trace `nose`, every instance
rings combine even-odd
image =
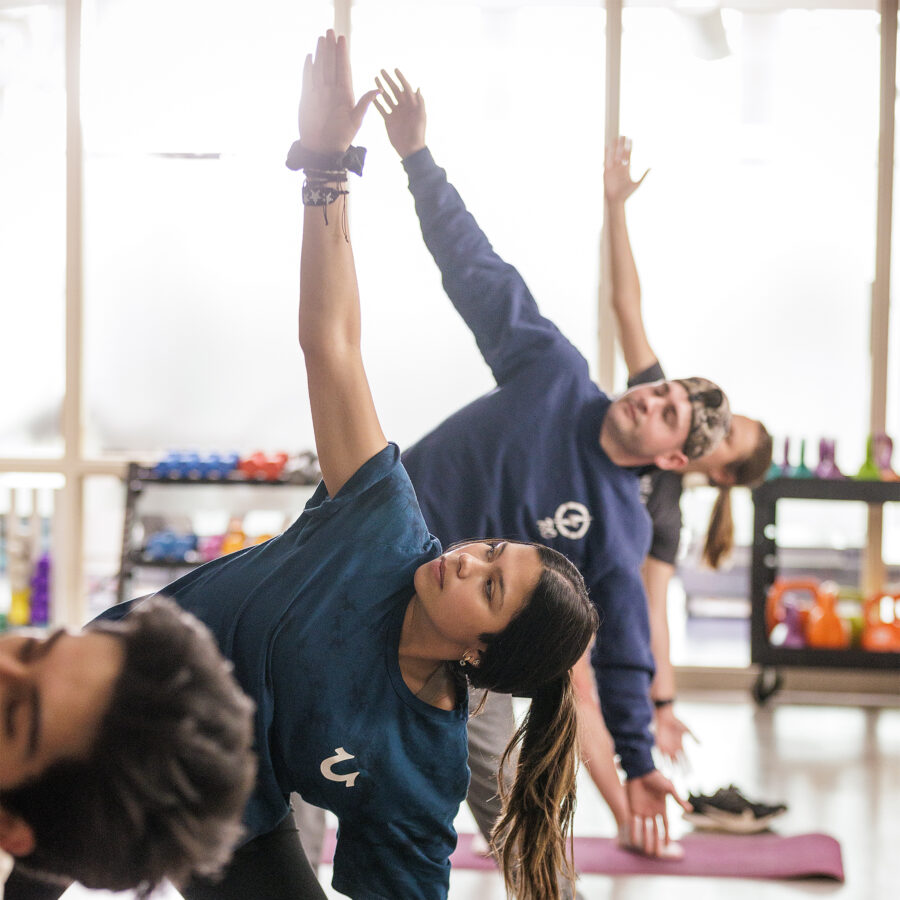
[[[458,558],[458,566],[457,573],[458,577],[463,578],[468,577],[478,566],[480,561],[469,553],[464,552],[460,552]]]
[[[645,412],[650,412],[663,406],[665,402],[665,398],[653,393],[644,398]]]

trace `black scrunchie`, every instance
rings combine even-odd
[[[361,176],[367,148],[362,147],[350,146],[345,154],[335,153],[329,154],[312,151],[302,146],[299,140],[291,145],[286,160],[286,166],[293,171],[308,168],[324,172],[334,172],[347,170]]]

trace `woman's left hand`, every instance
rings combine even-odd
[[[361,124],[367,109],[379,92],[375,90],[370,91],[354,102],[349,56],[345,36],[336,37],[330,28],[325,35],[319,38],[314,59],[311,53],[305,60],[302,91],[299,113],[300,140],[303,148],[320,153],[344,153],[349,147]]]

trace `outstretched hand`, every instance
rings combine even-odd
[[[420,90],[413,91],[407,80],[399,69],[394,70],[400,85],[397,84],[386,70],[381,69],[381,78],[376,77],[375,81],[381,94],[374,104],[384,119],[389,141],[403,160],[425,147],[425,130],[426,122],[425,105]]]
[[[671,705],[667,705],[656,710],[655,720],[656,745],[665,758],[676,764],[685,759],[684,737],[689,735],[695,742],[697,739],[688,726],[675,716]]]
[[[637,848],[642,848],[643,852],[652,856],[661,856],[666,855],[665,847],[670,843],[668,819],[666,809],[666,798],[671,795],[685,811],[691,811],[693,807],[679,796],[672,782],[656,769],[643,776],[628,780],[625,785],[630,811],[631,834],[630,843]]]
[[[304,148],[319,153],[345,153],[360,127],[368,106],[378,94],[377,90],[368,91],[355,103],[353,92],[348,49],[345,36],[335,37],[334,31],[330,29],[318,39],[315,58],[310,53],[305,60],[299,115],[300,141]]]
[[[604,188],[606,197],[609,202],[618,202],[623,203],[640,185],[648,173],[648,168],[637,181],[632,180],[630,169],[630,159],[632,143],[630,139],[623,137],[619,137],[614,144],[609,145],[606,149],[604,173]]]

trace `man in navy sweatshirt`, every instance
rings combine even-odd
[[[601,615],[601,626],[592,656],[602,710],[625,772],[631,814],[638,818],[649,850],[654,852],[661,832],[666,841],[665,796],[676,791],[653,766],[649,686],[655,668],[650,650],[647,604],[639,570],[650,544],[651,525],[639,497],[639,476],[644,466],[678,470],[712,449],[727,432],[730,420],[727,400],[717,387],[705,379],[693,378],[640,385],[613,401],[591,381],[586,360],[549,320],[543,317],[518,271],[500,259],[425,145],[425,113],[422,99],[397,72],[397,83],[383,70],[382,96],[377,101],[391,142],[403,161],[425,242],[441,272],[445,291],[470,329],[498,387],[457,412],[408,450],[403,458],[430,530],[446,544],[478,534],[540,541],[564,553],[580,567]],[[504,748],[508,733],[473,755],[472,733],[482,727],[482,716],[470,719],[471,804],[483,831],[490,830],[473,801],[483,761],[496,773],[495,750]],[[489,777],[483,790],[491,793],[494,816],[499,807]]]

